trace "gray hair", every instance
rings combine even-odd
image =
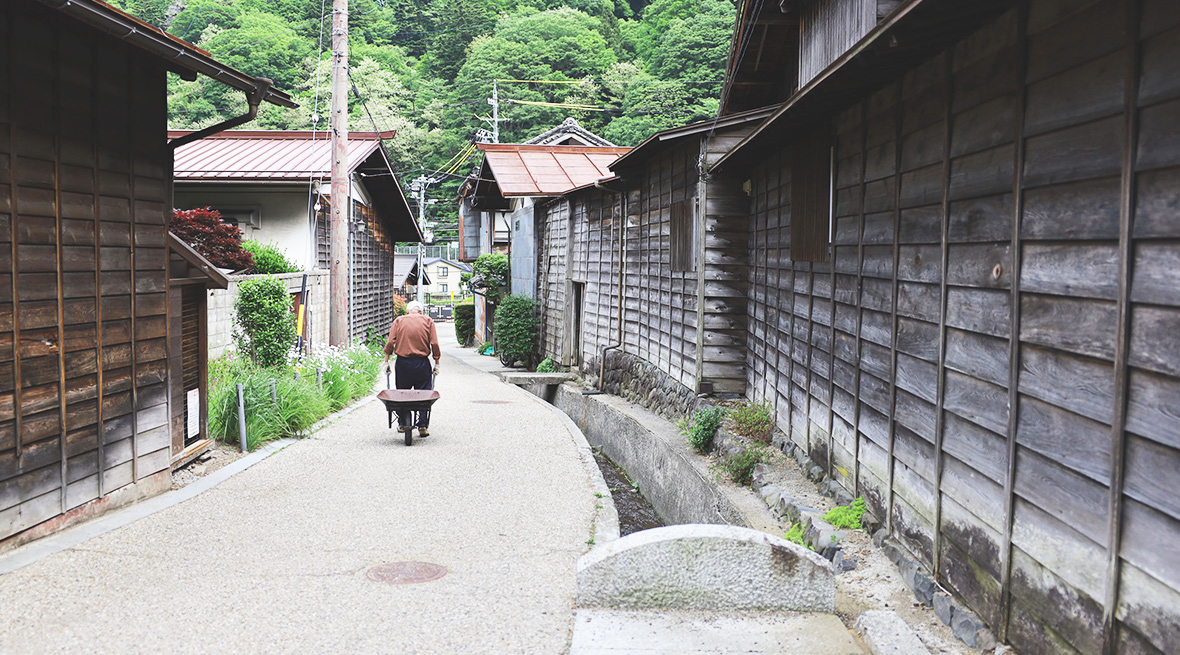
[[[406,308],[407,313],[423,313],[424,309],[423,304],[415,300],[407,303]]]

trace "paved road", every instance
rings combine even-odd
[[[600,487],[568,422],[538,400],[447,354],[438,383],[441,394],[430,437],[407,448],[387,426],[383,407],[374,401],[196,497],[0,577],[0,653],[566,653],[574,621],[575,560],[588,549]],[[448,575],[431,583],[396,586],[367,580],[370,567],[398,561],[424,561],[446,566]]]

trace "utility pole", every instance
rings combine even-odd
[[[347,157],[348,127],[348,0],[333,0],[331,106],[331,156],[330,273],[330,307],[329,342],[333,345],[345,345],[349,340],[348,330],[349,230],[351,215]]]
[[[493,110],[493,143],[499,143],[499,122],[498,107],[499,103],[498,94],[498,81],[493,79],[493,96],[490,102]]]
[[[411,183],[411,190],[418,202],[418,223],[424,239],[419,242],[417,263],[418,273],[416,288],[416,300],[420,303],[424,303],[424,286],[422,281],[425,274],[424,270],[426,222],[424,209],[427,204],[434,204],[435,200],[426,201],[426,190],[429,185],[435,183],[436,179],[425,176],[420,176]]]

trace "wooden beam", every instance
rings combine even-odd
[[[1134,277],[1133,225],[1136,205],[1135,174],[1139,127],[1138,103],[1141,49],[1139,38],[1141,6],[1141,0],[1126,0],[1127,22],[1127,67],[1124,91],[1124,138],[1120,187],[1119,226],[1119,258],[1117,318],[1114,371],[1114,402],[1111,438],[1109,505],[1109,525],[1107,573],[1103,610],[1103,655],[1112,655],[1116,652],[1118,631],[1117,614],[1121,567],[1120,547],[1122,536],[1126,451],[1126,431],[1128,383],[1128,357],[1130,345],[1131,288]]]
[[[1017,10],[1016,41],[1017,59],[1015,74],[1020,87],[1016,95],[1014,126],[1015,142],[1013,176],[1013,210],[1010,254],[1012,259],[1010,299],[1007,446],[1007,470],[1004,485],[1004,527],[1000,555],[1000,608],[998,614],[1000,622],[998,636],[1001,642],[1007,642],[1010,622],[1012,555],[1012,540],[1014,517],[1018,416],[1019,412],[1020,334],[1020,278],[1021,266],[1020,237],[1024,199],[1023,188],[1023,163],[1025,150],[1024,121],[1027,93],[1026,75],[1028,66],[1028,25],[1029,7],[1027,2],[1021,2]]]
[[[932,555],[932,575],[937,582],[941,569],[941,556],[942,534],[941,526],[942,506],[942,493],[941,489],[945,424],[944,409],[946,371],[948,286],[950,202],[951,155],[953,85],[952,70],[952,51],[948,49],[944,55],[944,102],[942,199],[941,204],[941,238],[940,301],[938,332],[938,365],[936,386],[934,464],[934,501]]]
[[[863,314],[861,301],[863,289],[864,230],[865,218],[864,199],[866,183],[867,161],[868,101],[861,101],[861,127],[859,152],[861,165],[858,195],[857,248],[856,277],[856,295],[854,307],[856,312],[855,329],[855,349],[856,365],[854,371],[853,433],[854,437],[853,464],[853,497],[859,497],[860,463],[859,453],[860,435],[860,413],[861,401],[860,394],[862,343],[862,330]],[[883,524],[886,517],[878,517]]]
[[[887,456],[887,497],[885,522],[888,534],[893,535],[893,514],[895,475],[895,446],[897,422],[895,413],[897,390],[897,344],[899,287],[898,272],[899,268],[901,197],[901,155],[902,131],[904,116],[902,100],[904,89],[902,77],[895,83],[894,100],[895,129],[894,134],[894,176],[892,265],[890,324],[890,377],[889,382]]]

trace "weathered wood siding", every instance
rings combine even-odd
[[[353,221],[362,222],[366,228],[362,231],[352,231],[351,239],[352,298],[350,302],[350,334],[354,340],[364,340],[371,330],[381,335],[386,335],[393,320],[393,297],[390,290],[397,288],[394,279],[394,244],[372,207],[353,201]]]
[[[0,540],[169,468],[171,435],[168,421],[167,262],[165,220],[170,210],[172,152],[166,145],[165,70],[137,49],[84,29],[70,19],[32,3],[9,3],[0,8]]]
[[[803,87],[871,30],[877,22],[878,0],[814,0],[800,3],[800,38],[798,68],[798,86]]]
[[[1180,4],[1164,0],[1042,1],[1025,4],[838,115],[835,228],[831,265],[790,263],[789,147],[752,171],[749,397],[775,399],[782,427],[854,495],[864,495],[873,512],[886,520],[893,535],[1022,653],[1100,653],[1109,640],[1109,652],[1163,654],[1180,644],[1180,459],[1180,213],[1180,143],[1175,139],[1180,118]]]

